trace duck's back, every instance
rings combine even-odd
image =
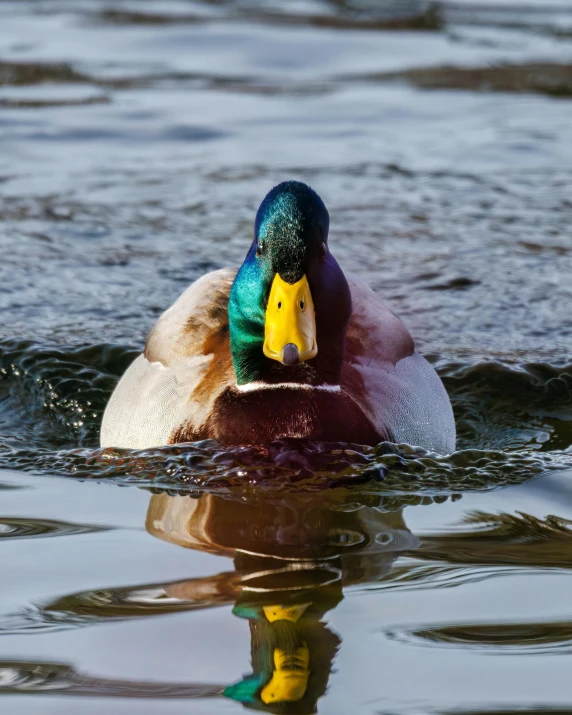
[[[412,338],[399,318],[362,281],[350,280],[353,310],[346,340],[346,349],[342,377],[342,387],[360,404],[378,432],[383,435],[383,428],[390,434],[392,442],[411,444],[441,453],[450,453],[455,449],[456,435],[454,416],[448,395],[434,368],[415,350]]]
[[[104,414],[101,432],[101,445],[107,447],[146,448],[192,439],[215,437],[227,442],[232,441],[232,434],[225,440],[224,427],[214,430],[211,415],[229,402],[227,397],[236,390],[235,376],[230,353],[227,308],[230,291],[236,269],[223,269],[206,275],[193,284],[159,320],[149,336],[144,353],[135,360],[117,385]],[[348,330],[340,390],[340,409],[348,411],[355,402],[359,417],[351,430],[352,440],[370,443],[384,439],[409,443],[440,452],[451,452],[455,446],[455,426],[448,396],[434,369],[415,351],[412,339],[400,320],[363,284],[350,281],[353,311]],[[270,395],[270,404],[283,411],[288,401],[285,391],[279,400]],[[291,396],[293,405],[301,399],[299,390]],[[362,440],[356,439],[360,430],[358,423],[364,425]],[[335,401],[327,412],[336,411]],[[244,397],[252,400],[252,393],[246,392]],[[330,413],[324,423],[333,422]],[[250,438],[256,433],[246,430]]]

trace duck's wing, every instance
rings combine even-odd
[[[352,300],[352,315],[347,333],[345,358],[342,374],[342,387],[362,408],[380,435],[392,441],[408,443],[441,453],[449,453],[455,449],[455,423],[449,398],[439,377],[433,368],[415,349],[413,340],[403,324],[365,284],[357,281],[350,281]]]
[[[106,408],[102,423],[100,439],[102,447],[148,448],[180,441],[181,432],[199,437],[213,403],[222,390],[234,382],[234,372],[230,355],[227,308],[230,291],[236,272],[235,268],[226,268],[206,274],[190,286],[160,318],[148,337],[144,352],[130,366],[119,382]]]

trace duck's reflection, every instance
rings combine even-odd
[[[248,620],[250,625],[252,673],[239,682],[225,688],[224,695],[252,709],[275,713],[313,713],[326,688],[334,657],[341,639],[327,627],[323,617],[342,600],[342,587],[362,582],[379,580],[387,571],[400,552],[416,547],[418,540],[406,529],[401,512],[384,513],[376,508],[348,502],[348,493],[340,490],[339,494],[294,495],[257,501],[244,501],[206,494],[198,499],[163,494],[152,497],[147,516],[147,531],[159,538],[190,548],[233,557],[235,570],[208,578],[195,579],[164,586],[165,597],[203,605],[234,602],[234,615]]]
[[[552,515],[541,520],[529,514],[467,512],[460,527],[413,537],[403,522],[402,510],[412,499],[379,497],[339,488],[312,495],[283,494],[281,498],[265,496],[259,500],[218,496],[172,497],[164,494],[151,497],[146,528],[154,536],[182,546],[233,558],[233,570],[179,581],[116,586],[65,594],[44,604],[0,617],[0,634],[41,633],[192,611],[232,604],[235,616],[247,619],[250,625],[252,673],[239,682],[162,682],[101,677],[77,670],[74,664],[47,661],[0,660],[0,695],[45,693],[110,698],[232,698],[249,708],[269,712],[306,714],[316,712],[318,700],[325,690],[340,639],[327,625],[328,613],[342,600],[344,588],[378,582],[377,588],[416,590],[456,586],[501,576],[518,569],[522,571],[572,570],[572,534],[569,521]],[[440,622],[394,625],[384,633],[389,638],[422,645],[521,653],[572,653],[572,625],[571,621]],[[57,533],[77,533],[78,524],[59,525]],[[8,536],[22,539],[29,530]]]

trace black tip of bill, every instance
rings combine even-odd
[[[289,343],[283,348],[282,357],[282,363],[288,366],[292,366],[296,365],[300,363],[300,357],[298,348],[294,343]]]

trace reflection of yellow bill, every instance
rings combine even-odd
[[[294,345],[298,350],[300,363],[316,356],[318,350],[316,340],[316,330],[314,306],[310,289],[306,276],[293,285],[286,283],[277,273],[271,287],[266,313],[265,330],[265,339],[263,349],[264,354],[269,358],[282,362],[284,349],[288,345]]]
[[[297,702],[303,698],[307,688],[309,676],[309,661],[310,653],[307,645],[303,645],[292,652],[287,652],[276,647],[273,654],[275,668],[271,681],[261,690],[261,699],[266,704],[278,702]]]
[[[269,622],[273,622],[281,620],[286,620],[295,623],[299,620],[311,603],[305,603],[290,606],[274,605],[263,607],[264,614]]]

